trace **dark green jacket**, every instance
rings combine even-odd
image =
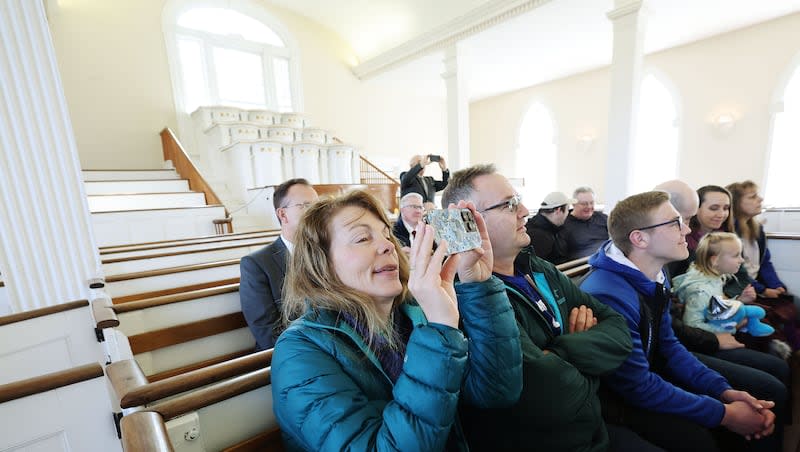
[[[506,287],[518,324],[523,357],[523,389],[519,402],[510,408],[483,410],[461,405],[462,422],[472,451],[491,450],[593,451],[604,451],[608,446],[608,438],[597,393],[600,375],[609,374],[625,361],[632,348],[629,330],[622,316],[579,289],[550,263],[535,256],[526,249],[520,254],[515,265],[517,271],[528,273],[537,285],[543,298],[552,306],[557,306],[564,325],[562,335],[554,336],[540,311],[522,294],[512,287]],[[585,332],[572,334],[567,333],[570,309],[582,305],[591,308],[598,321],[596,326]]]

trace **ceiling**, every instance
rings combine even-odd
[[[534,85],[611,64],[612,26],[605,13],[613,9],[614,0],[551,0],[538,7],[460,41],[460,69],[466,76],[471,101]],[[402,44],[448,26],[477,8],[511,2],[502,0],[269,0],[275,4],[294,11],[324,25],[340,35],[353,49],[362,62],[377,58]],[[646,54],[684,44],[800,11],[800,0],[646,0],[646,34],[644,48]],[[389,81],[402,80],[416,82],[420,92],[433,96],[445,96],[445,87],[440,75],[443,71],[443,51],[434,51],[379,75],[374,79]]]

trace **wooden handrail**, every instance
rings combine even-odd
[[[76,301],[55,305],[4,316],[0,316],[0,326],[23,321],[35,318],[84,307],[89,305],[89,300],[79,300]]]
[[[796,233],[766,233],[767,239],[784,240],[800,240],[800,234]]]
[[[374,172],[375,170],[390,181],[390,183],[397,184],[401,183],[393,177],[382,170],[362,155],[360,155],[361,161],[371,168]]]
[[[587,263],[589,259],[590,255],[585,257],[580,258],[570,261],[566,262],[556,265],[557,269],[562,272],[571,268],[577,267]]]
[[[188,412],[193,411],[253,390],[271,384],[271,367],[250,372],[219,383],[143,408],[146,411],[153,411],[159,413],[165,420],[169,420]]]
[[[191,190],[204,192],[206,196],[206,202],[210,204],[222,204],[220,199],[202,176],[187,154],[177,138],[170,128],[165,128],[160,133],[162,141],[163,155],[165,160],[171,160],[179,176],[188,180]],[[229,213],[226,207],[224,216],[229,217]]]
[[[136,361],[132,359],[113,362],[105,367],[106,374],[110,382],[116,396],[116,401],[120,404],[123,396],[131,392],[137,388],[147,385],[149,382]]]
[[[182,324],[171,327],[133,335],[128,338],[132,354],[139,354],[182,343],[246,327],[246,322],[241,311],[225,315]]]
[[[229,284],[221,286],[200,289],[192,291],[158,297],[115,305],[111,307],[117,314],[135,311],[163,305],[189,301],[221,294],[234,292],[238,292],[239,288],[239,283]]]
[[[120,397],[120,406],[125,409],[144,405],[195,389],[255,370],[269,367],[272,359],[272,349],[254,353],[249,355],[182,374],[156,382],[133,388]]]
[[[170,442],[164,421],[161,415],[155,412],[149,411],[141,411],[122,417],[120,424],[123,450],[126,452],[175,452]]]
[[[97,362],[60,371],[2,385],[0,385],[0,403],[2,403],[31,395],[40,393],[103,376],[103,369]]]
[[[149,254],[101,260],[103,264],[107,264],[159,258],[165,257],[186,255],[189,254],[196,254],[206,252],[221,251],[254,246],[264,246],[273,243],[279,235],[275,235],[264,240],[243,244],[215,247],[202,248],[189,250],[175,251],[164,253]]]
[[[591,267],[588,263],[586,264],[563,271],[564,275],[571,278],[582,275],[588,271]]]
[[[213,281],[159,290],[128,295],[120,297],[114,297],[112,300],[115,306],[136,301],[177,294],[185,292],[197,290],[231,284],[237,284],[241,281],[239,277],[235,277],[222,280]]]
[[[110,300],[107,298],[97,298],[91,302],[93,315],[96,324],[96,328],[100,329],[113,328],[119,326],[119,321],[116,314],[110,304]]]
[[[240,350],[222,355],[176,368],[169,369],[155,374],[151,374],[147,376],[148,381],[152,383],[200,369],[213,365],[225,362],[234,359],[249,355],[254,353],[254,349],[251,347],[244,350]]]
[[[247,235],[259,236],[259,234],[280,233],[280,229],[266,229],[259,230],[221,235],[207,235],[188,238],[136,243],[134,244],[118,245],[99,247],[100,254],[108,254],[120,252],[135,251],[141,250],[139,247],[145,247],[153,245],[174,244],[179,244],[204,243],[218,241],[233,240],[232,237]],[[209,239],[206,241],[202,240]],[[198,242],[193,241],[198,240]]]
[[[239,264],[240,259],[229,259],[219,261],[195,264],[152,270],[138,272],[126,273],[115,275],[110,275],[106,277],[106,283],[114,282],[158,276],[180,273],[191,271]]]

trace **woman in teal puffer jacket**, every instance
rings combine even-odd
[[[418,225],[409,260],[402,252],[379,202],[366,192],[356,191],[337,198],[320,201],[307,210],[297,231],[295,247],[285,283],[284,317],[295,320],[277,340],[272,363],[273,406],[288,450],[397,450],[412,451],[468,449],[455,414],[459,401],[485,408],[514,404],[521,391],[521,355],[517,326],[502,284],[491,275],[492,253],[483,220],[471,204],[460,203],[474,212],[483,241],[483,248],[450,256],[443,264],[447,246],[440,246],[432,256],[433,231],[430,225]],[[457,272],[461,283],[453,284]]]

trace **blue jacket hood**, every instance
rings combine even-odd
[[[621,277],[640,293],[646,296],[652,296],[655,294],[657,283],[649,279],[640,271],[620,263],[608,256],[607,251],[612,244],[612,240],[608,240],[599,248],[597,252],[590,257],[588,263],[594,268],[603,269],[613,272]],[[664,282],[665,290],[670,288],[669,279],[665,277]],[[665,270],[661,270],[662,274]]]

